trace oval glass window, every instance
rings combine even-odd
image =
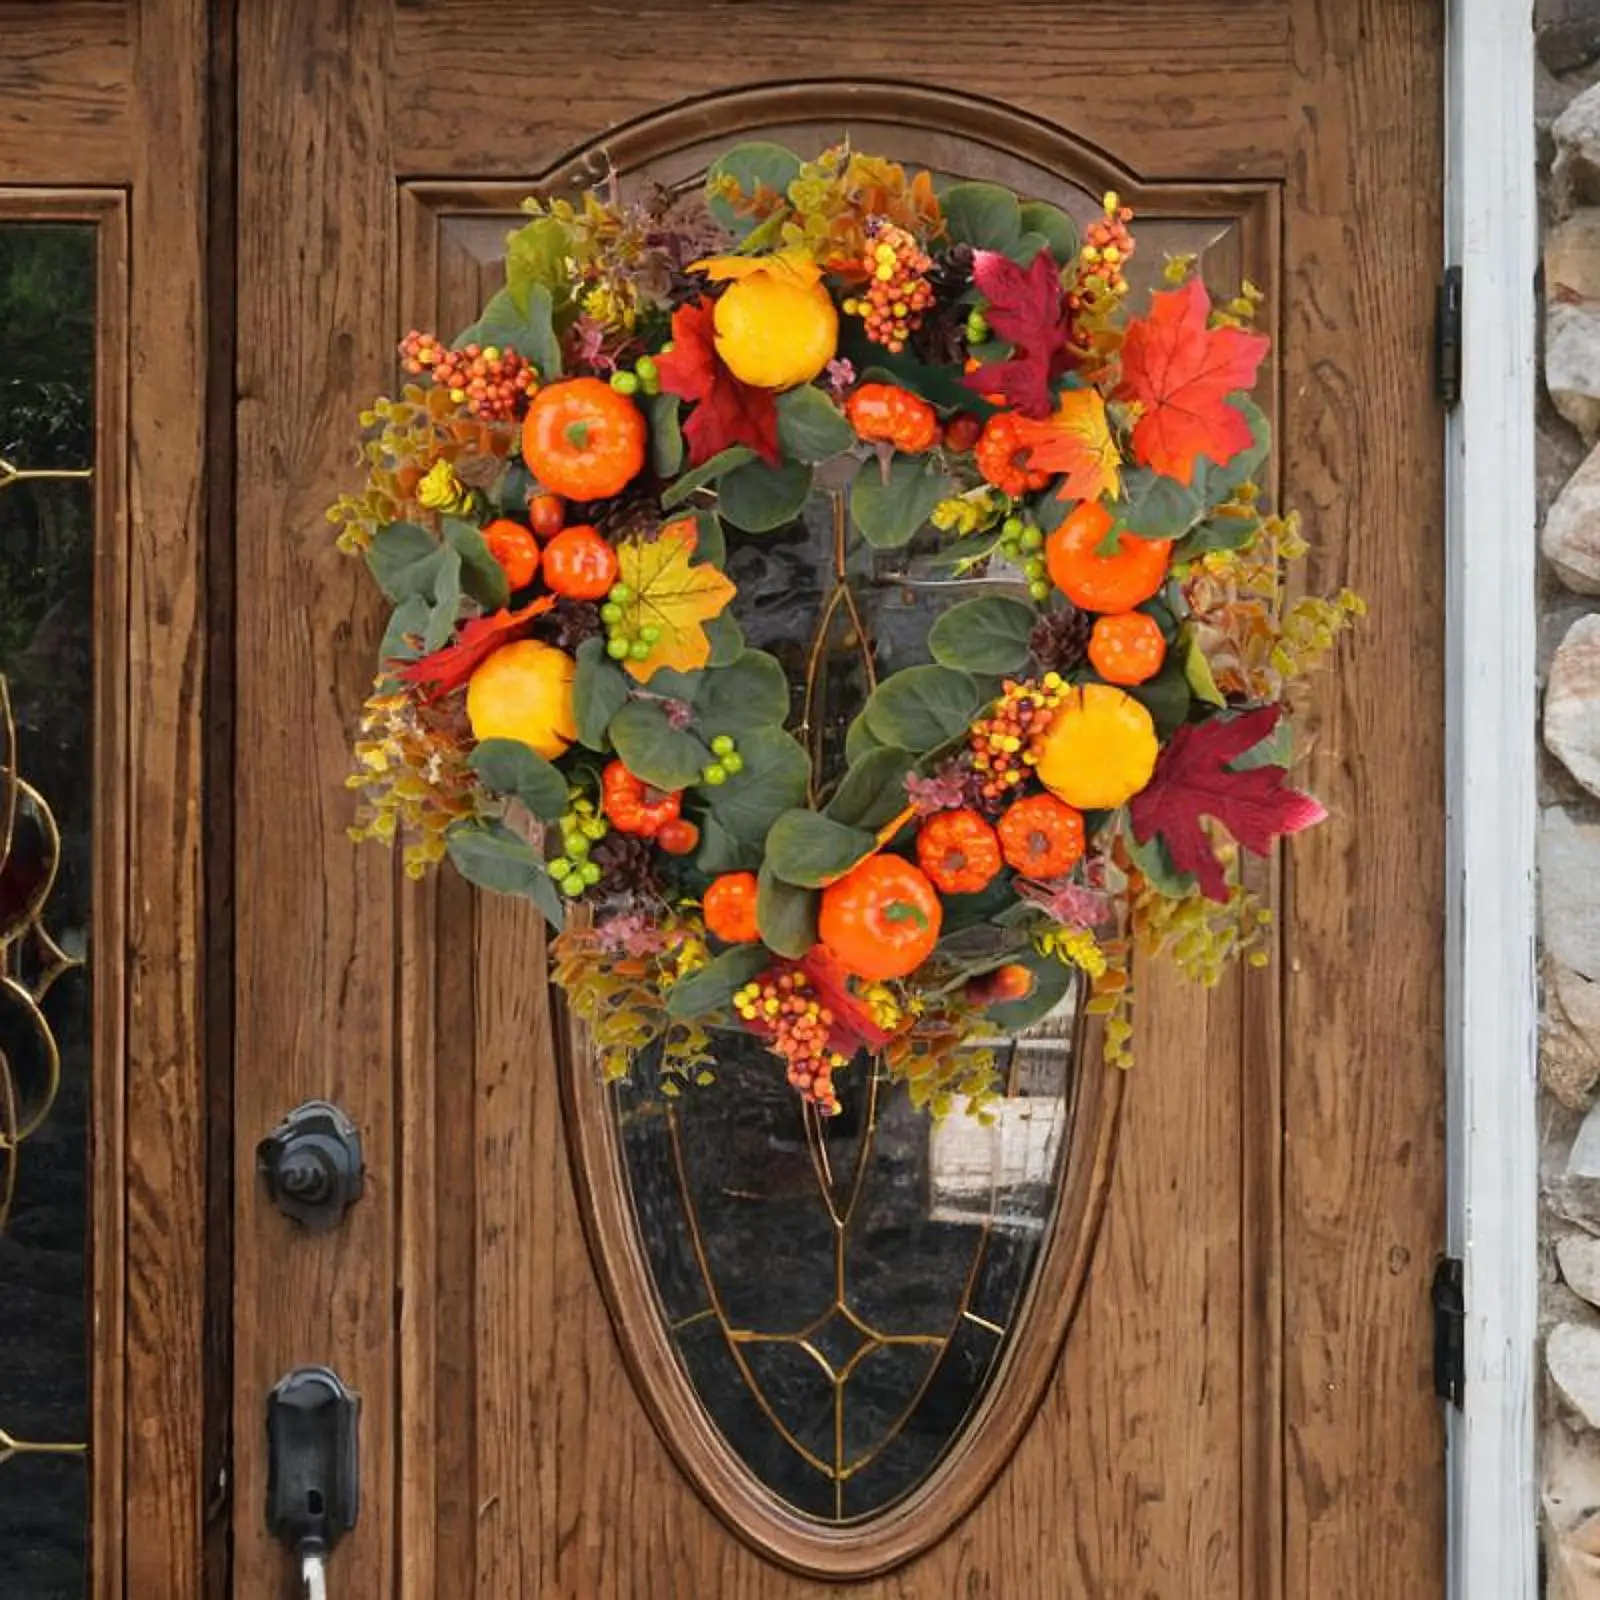
[[[824,1119],[801,1103],[760,1041],[735,1031],[714,1036],[712,1083],[661,1089],[650,1051],[635,1059],[627,1080],[608,1086],[577,1030],[565,1066],[572,1145],[593,1248],[625,1355],[662,1436],[719,1514],[741,1535],[792,1567],[837,1577],[883,1570],[934,1542],[975,1502],[1012,1453],[1048,1383],[1082,1284],[1109,1171],[1121,1075],[1102,1070],[1070,991],[1052,1015],[1022,1037],[990,1039],[998,1092],[983,1118],[967,1115],[957,1094],[938,1118],[864,1054],[837,1075],[842,1114]],[[716,155],[741,139],[773,138],[807,158],[847,133],[857,146],[950,179],[985,178],[1064,209],[1083,227],[1115,186],[1142,212],[1138,289],[1158,276],[1167,253],[1195,253],[1218,283],[1270,278],[1271,194],[1263,188],[1149,189],[1067,135],[989,104],[907,87],[799,85],[738,94],[636,124],[575,159],[543,186],[546,193],[589,186],[603,171],[630,185],[693,186]],[[848,729],[878,674],[927,660],[927,631],[944,607],[977,591],[929,563],[917,545],[881,552],[844,537],[840,486],[821,485],[791,523],[754,536],[727,529],[735,614],[749,645],[779,657],[792,684],[791,730],[809,746],[823,788],[843,770]],[[484,217],[452,223],[490,277],[504,223]]]

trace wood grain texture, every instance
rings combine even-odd
[[[399,176],[526,176],[612,127],[683,98],[802,78],[864,78],[950,87],[1028,108],[1112,151],[1144,178],[1271,176],[1277,171],[1286,103],[1286,21],[1283,0],[1143,0],[1065,6],[1057,0],[1024,0],[985,11],[980,23],[961,1],[870,7],[839,0],[711,0],[650,0],[640,5],[521,9],[512,22],[495,0],[454,0],[396,10],[395,157]],[[484,114],[480,78],[487,49],[504,80],[529,85],[527,94],[497,97],[493,116]]]
[[[1333,812],[1329,824],[1295,841],[1290,860],[1286,933],[1290,975],[1285,1001],[1285,1308],[1288,1596],[1437,1593],[1444,1565],[1442,1423],[1431,1391],[1429,1281],[1444,1236],[1442,1002],[1443,828],[1443,563],[1441,415],[1431,392],[1429,329],[1441,247],[1441,8],[1408,0],[1297,0],[1292,8],[1295,75],[1286,213],[1285,473],[1318,551],[1309,580],[1319,588],[1346,582],[1370,597],[1373,614],[1314,693],[1312,781]]]
[[[206,117],[207,8],[200,0],[153,0],[141,7],[128,86],[133,123],[124,133],[132,180],[129,514],[133,543],[129,596],[129,979],[127,1037],[127,1360],[125,1400],[125,1592],[192,1600],[201,1593],[204,1395],[205,1224],[203,804],[206,629],[204,569],[206,334]]]
[[[8,158],[0,163],[0,178],[7,182],[82,186],[124,184],[133,178],[136,143],[141,136],[135,80],[139,29],[122,0],[39,3],[35,0],[0,0],[0,149]],[[149,37],[160,40],[164,32],[159,5],[149,11]],[[175,93],[181,76],[171,81]]]
[[[266,1389],[297,1362],[328,1363],[361,1395],[362,1518],[338,1552],[337,1594],[372,1600],[394,1593],[397,1555],[394,1483],[397,1198],[406,1179],[395,1167],[395,862],[381,850],[351,846],[352,799],[345,787],[352,716],[370,690],[379,633],[376,600],[363,566],[337,553],[323,509],[349,481],[351,427],[360,407],[390,383],[395,208],[386,152],[387,22],[385,7],[301,3],[241,6],[238,19],[239,127],[237,615],[239,622],[236,722],[236,1222],[233,1517],[235,1594],[276,1596],[285,1586],[290,1558],[266,1536],[261,1418]],[[333,1234],[305,1235],[272,1209],[253,1177],[255,1143],[299,1100],[333,1098],[361,1128],[368,1170],[365,1196]]]

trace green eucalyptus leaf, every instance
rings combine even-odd
[[[984,674],[1011,674],[1021,671],[1030,659],[1029,640],[1039,617],[1034,607],[1018,600],[1000,595],[987,595],[953,605],[935,620],[928,637],[929,650],[936,662],[950,668]]]
[[[880,746],[851,764],[826,808],[826,814],[834,820],[856,828],[875,830],[882,827],[906,808],[908,798],[904,780],[914,765],[914,758],[904,750]]]
[[[781,814],[772,825],[766,840],[766,858],[776,876],[799,887],[817,888],[843,874],[877,847],[874,834],[806,809],[794,809]]]
[[[697,781],[704,766],[711,760],[710,750],[691,732],[673,727],[659,703],[632,699],[612,717],[608,731],[616,752],[628,770],[644,782],[662,790],[679,790]]]
[[[1254,479],[1269,457],[1271,448],[1271,425],[1263,411],[1248,397],[1234,396],[1226,402],[1243,415],[1251,433],[1251,443],[1224,463],[1218,464],[1202,456],[1194,464],[1194,486],[1204,505],[1215,506],[1229,499],[1241,485]]]
[[[441,552],[441,560],[433,585],[434,602],[424,634],[422,647],[425,654],[439,650],[450,640],[460,614],[462,565],[460,556],[453,547],[445,547]]]
[[[818,387],[806,384],[779,394],[776,400],[779,445],[787,460],[815,464],[850,449],[855,443],[855,433],[841,409]]]
[[[1018,244],[1024,226],[1021,207],[1015,193],[999,185],[985,182],[959,182],[944,190],[939,199],[949,242],[1008,253]]]
[[[524,896],[535,900],[553,926],[560,927],[565,917],[561,905],[541,859],[529,843],[499,821],[456,825],[446,836],[447,854],[463,878],[472,884],[499,893]]]
[[[391,616],[379,649],[379,664],[408,662],[417,659],[420,653],[417,644],[427,629],[429,617],[429,605],[420,596],[411,596],[397,606]]]
[[[1114,536],[1124,531],[1142,538],[1173,539],[1181,537],[1203,513],[1204,503],[1194,487],[1144,468],[1131,468],[1123,474],[1121,496],[1110,508],[1114,521],[1106,536],[1115,551]]]
[[[746,141],[724,152],[711,166],[707,175],[707,208],[718,224],[741,239],[757,227],[757,218],[739,212],[724,198],[711,192],[712,181],[723,176],[735,178],[746,197],[753,196],[758,187],[784,195],[801,170],[800,158],[786,147],[767,141]]]
[[[705,786],[699,791],[712,815],[735,839],[759,849],[777,817],[804,804],[811,765],[805,748],[780,726],[756,727],[741,735],[738,744],[745,765],[721,785]]]
[[[864,709],[850,722],[845,741],[845,755],[847,763],[854,764],[871,751],[885,747],[870,729]]]
[[[1187,683],[1195,699],[1220,708],[1226,705],[1226,701],[1217,684],[1208,659],[1192,626],[1185,626],[1180,632],[1177,648],[1177,656],[1182,665]]]
[[[661,505],[664,510],[672,510],[686,502],[695,491],[713,482],[726,473],[758,458],[756,452],[743,445],[733,445],[715,454],[699,465],[684,473],[665,489],[661,497]]]
[[[718,486],[718,506],[722,516],[736,527],[752,533],[768,532],[796,522],[810,493],[812,482],[811,468],[803,462],[788,461],[775,468],[763,460],[755,460],[736,468],[722,477]]]
[[[1158,737],[1163,743],[1187,721],[1194,697],[1184,661],[1170,652],[1160,672],[1144,683],[1126,688],[1125,692],[1145,706],[1153,718]]]
[[[700,1017],[726,1010],[731,1004],[734,995],[770,964],[770,953],[760,944],[744,944],[735,946],[712,958],[706,965],[678,980],[666,991],[665,1009],[670,1016],[681,1018]]]
[[[1265,766],[1273,766],[1288,770],[1293,763],[1294,745],[1292,725],[1285,718],[1280,718],[1266,738],[1228,763],[1229,770],[1238,772]]]
[[[1072,994],[1079,980],[1077,972],[1052,956],[1045,956],[1033,950],[1015,956],[1017,963],[1026,967],[1034,977],[1034,985],[1028,994],[1019,999],[988,1007],[984,1013],[989,1022],[1008,1034],[1017,1034],[1042,1021]]]
[[[1192,891],[1196,881],[1192,874],[1180,871],[1173,862],[1169,849],[1159,833],[1154,833],[1148,841],[1140,842],[1130,826],[1122,829],[1122,840],[1135,866],[1164,895],[1170,898],[1182,898]]]
[[[509,599],[509,584],[504,570],[492,554],[481,532],[475,524],[454,517],[445,517],[442,521],[442,531],[445,539],[461,558],[463,586],[467,594],[490,610],[496,610],[505,606]]]
[[[457,350],[472,342],[484,346],[511,347],[536,368],[542,382],[562,375],[560,345],[554,327],[554,302],[551,291],[544,283],[529,283],[515,292],[508,287],[492,296],[478,321],[462,331],[453,343]]]
[[[763,861],[758,875],[757,924],[765,946],[779,955],[799,960],[816,944],[820,895],[818,891],[806,889],[783,882],[773,873],[770,861]]]
[[[877,549],[903,547],[926,523],[935,506],[952,492],[954,486],[929,457],[895,455],[886,474],[869,467],[857,473],[850,490],[850,513],[863,538]]]
[[[568,782],[554,765],[518,739],[492,738],[478,743],[468,761],[490,790],[501,795],[515,796],[539,819],[546,822],[557,822],[567,810]]]
[[[745,649],[729,666],[702,673],[692,696],[696,724],[708,738],[723,733],[736,734],[754,726],[783,724],[790,710],[790,688],[786,672],[776,658],[761,650]]]
[[[706,564],[721,568],[725,567],[727,556],[726,536],[720,518],[713,509],[701,507],[694,512],[697,530],[697,540],[692,564]]]
[[[681,401],[677,395],[662,393],[646,398],[644,406],[648,420],[651,449],[651,466],[655,474],[662,479],[670,478],[681,469],[684,452],[684,441],[679,419]]]
[[[723,824],[714,812],[708,812],[701,820],[701,837],[693,862],[699,871],[709,876],[744,870],[756,870],[762,858],[760,844],[745,841]]]
[[[1050,203],[1028,199],[1020,204],[1020,221],[1023,228],[1040,237],[1049,248],[1058,264],[1065,267],[1076,258],[1079,243],[1076,225],[1064,211]]]
[[[1244,549],[1254,542],[1262,529],[1261,519],[1253,511],[1246,514],[1217,515],[1193,526],[1172,551],[1173,561],[1182,561],[1210,552]]]
[[[396,603],[412,597],[432,600],[436,581],[446,548],[428,531],[415,523],[397,522],[386,525],[376,533],[365,555],[368,566],[385,595]]]
[[[944,742],[964,734],[981,707],[980,688],[970,675],[937,664],[905,668],[882,681],[863,708],[869,730],[881,743],[922,755]]]
[[[710,647],[707,668],[722,668],[732,663],[745,648],[743,632],[737,621],[727,610],[702,625]]]
[[[606,657],[604,640],[596,635],[583,641],[577,649],[573,691],[574,718],[579,742],[591,750],[602,752],[611,748],[606,731],[613,718],[629,700],[628,680],[622,670]]]

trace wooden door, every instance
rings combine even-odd
[[[1442,1434],[1429,1379],[1428,1279],[1443,1236],[1441,450],[1428,358],[1440,228],[1441,19],[1428,0],[1032,0],[1007,6],[747,3],[525,6],[458,0],[334,7],[317,0],[243,0],[237,18],[235,718],[233,724],[234,1139],[232,1589],[237,1596],[283,1593],[288,1564],[262,1529],[261,1399],[290,1364],[326,1361],[363,1394],[361,1524],[334,1557],[332,1592],[342,1597],[822,1596],[825,1570],[862,1596],[1410,1596],[1443,1590]],[[1268,289],[1277,339],[1278,478],[1316,541],[1313,581],[1370,595],[1374,619],[1314,701],[1314,782],[1335,814],[1279,871],[1274,965],[1199,1002],[1157,978],[1146,987],[1136,1068],[1123,1080],[1087,1060],[1058,1226],[1074,1230],[1054,1316],[1023,1325],[1011,1360],[1038,1367],[1042,1391],[951,1459],[923,1526],[870,1519],[845,1554],[714,1460],[715,1440],[681,1403],[612,1250],[626,1216],[592,1081],[560,1067],[536,916],[452,880],[403,886],[383,853],[349,845],[348,734],[370,680],[379,620],[363,572],[335,552],[322,510],[350,481],[355,413],[395,381],[394,340],[405,327],[465,322],[484,296],[519,195],[582,175],[603,152],[624,173],[683,176],[723,143],[768,131],[815,148],[848,130],[886,153],[1051,194],[1067,203],[1115,181],[1143,212],[1151,249],[1203,249],[1219,279],[1247,272]],[[256,1140],[296,1101],[334,1098],[363,1130],[368,1192],[335,1233],[297,1234],[248,1181]]]

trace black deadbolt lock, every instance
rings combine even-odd
[[[326,1101],[309,1101],[292,1111],[282,1124],[257,1147],[257,1163],[271,1199],[280,1211],[315,1232],[335,1228],[362,1193],[364,1170],[360,1138],[354,1123],[337,1107]]]
[[[269,1392],[266,1419],[268,1450],[267,1523],[270,1531],[305,1561],[321,1563],[343,1534],[355,1525],[359,1509],[358,1442],[359,1400],[329,1368],[310,1366],[293,1369]]]

